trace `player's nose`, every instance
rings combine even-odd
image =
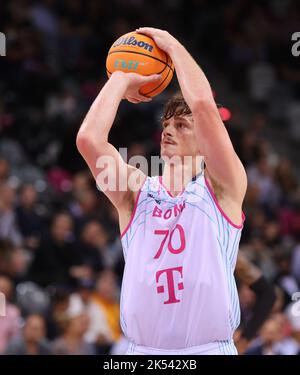
[[[167,136],[174,137],[175,133],[175,129],[173,125],[169,124],[171,125],[168,125],[168,126],[164,128],[163,133],[164,136]]]

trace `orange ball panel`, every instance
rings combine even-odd
[[[117,70],[120,70],[127,73],[131,72],[136,73],[143,75],[148,75],[157,73],[161,73],[164,69],[166,65],[162,62],[147,56],[132,52],[133,51],[124,52],[118,51],[109,54],[107,58],[106,65],[107,70],[111,73]]]
[[[144,95],[149,97],[153,97],[159,94],[168,86],[171,81],[173,77],[174,71],[174,65],[172,61],[168,55],[168,59],[167,62],[168,64],[165,69],[162,73],[162,77],[161,81],[148,84],[144,86],[140,89],[140,92]]]
[[[162,75],[162,80],[147,84],[141,87],[140,92],[142,94],[146,96],[153,97],[161,93],[168,85],[172,79],[173,75],[173,71],[167,66],[166,68],[161,75]]]

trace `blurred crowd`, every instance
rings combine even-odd
[[[232,116],[226,125],[236,150],[247,170],[248,189],[244,205],[246,219],[241,242],[241,251],[262,270],[263,275],[276,286],[277,298],[271,314],[247,350],[245,354],[300,354],[300,199],[299,170],[293,149],[300,146],[300,133],[298,123],[300,112],[299,60],[291,55],[291,33],[300,30],[300,9],[297,1],[267,1],[233,0],[225,2],[171,0],[112,0],[108,2],[93,0],[12,0],[0,2],[0,31],[7,35],[7,56],[0,59],[0,289],[6,298],[6,315],[0,318],[0,354],[124,354],[127,346],[119,325],[119,299],[124,263],[119,235],[118,214],[103,194],[99,192],[83,160],[76,149],[75,140],[78,129],[89,107],[105,81],[105,60],[108,49],[117,37],[140,26],[152,26],[167,29],[183,42],[200,63],[203,55],[215,90],[228,90],[246,102],[242,112],[236,105],[231,108]],[[160,119],[163,102],[177,85],[174,79],[169,88],[151,103],[135,106],[123,101],[109,140],[117,147],[128,147],[128,157],[135,155],[159,155]],[[240,281],[238,285],[242,315],[242,325],[251,319],[256,295]],[[284,128],[283,147],[279,149],[272,141],[280,126]],[[214,82],[214,71],[218,78]]]

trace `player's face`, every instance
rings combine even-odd
[[[166,156],[170,158],[175,155],[182,156],[195,156],[200,154],[198,145],[196,139],[194,128],[194,124],[192,115],[186,115],[184,116],[174,116],[167,120],[163,121],[163,129],[161,137],[161,155],[162,157]]]

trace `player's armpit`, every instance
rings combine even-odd
[[[232,195],[226,194],[226,190],[224,190],[224,187],[220,184],[211,176],[210,172],[206,167],[205,172],[205,181],[206,185],[217,205],[222,214],[230,224],[237,228],[242,228],[245,217],[242,211],[242,200],[238,199]]]

